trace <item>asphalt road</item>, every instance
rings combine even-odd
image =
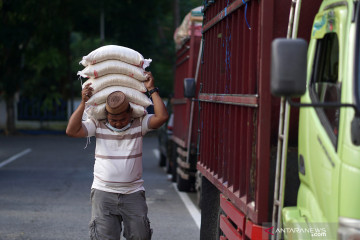
[[[19,136],[9,137],[0,135],[0,240],[80,240],[89,239],[88,230],[88,224],[90,220],[90,201],[89,197],[93,174],[95,139],[91,138],[91,143],[87,143],[86,139],[76,139],[61,135],[45,135]],[[149,215],[151,226],[154,230],[153,240],[199,240],[199,229],[185,204],[162,169],[157,166],[158,162],[153,151],[157,146],[157,138],[153,135],[144,138],[143,150],[144,176]]]

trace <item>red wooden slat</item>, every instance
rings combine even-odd
[[[255,203],[256,201],[255,209],[259,213],[258,218],[262,221],[266,221],[268,218],[268,199],[263,197],[268,195],[269,189],[268,178],[269,180],[270,152],[270,126],[269,116],[271,116],[271,96],[269,91],[270,87],[270,82],[267,80],[270,79],[270,58],[271,54],[270,43],[273,37],[274,25],[273,21],[274,7],[276,0],[270,0],[263,3],[258,10],[262,17],[259,23],[263,27],[260,29],[262,38],[259,42],[259,50],[262,57],[259,67],[259,94],[261,94],[260,104],[258,118],[258,126],[257,137],[258,141],[257,148],[257,167],[256,171],[258,176],[256,183],[256,196]]]
[[[241,234],[234,229],[232,225],[228,219],[223,215],[220,215],[220,227],[223,232],[225,235],[227,239],[232,240],[241,240],[243,239]]]
[[[244,231],[245,230],[245,226],[246,216],[241,212],[237,209],[236,209],[232,203],[227,200],[223,194],[220,194],[220,204],[221,208],[225,213],[236,225],[241,231]]]
[[[238,136],[237,134],[231,134],[233,135],[232,140],[233,142],[231,146],[231,150],[230,151],[234,153],[231,156],[231,158],[234,163],[233,170],[232,168],[233,180],[233,191],[239,193],[240,184],[239,183],[239,178],[240,174],[239,169],[239,151],[240,151],[237,140]],[[235,122],[238,122],[239,118],[239,114],[237,110],[237,107],[233,106],[232,106],[234,117]],[[235,124],[234,131],[235,133],[239,133],[240,127],[238,124]]]
[[[198,97],[200,101],[204,101],[218,103],[247,106],[252,107],[257,107],[258,105],[258,96],[256,95],[246,95],[226,94],[219,94],[201,93]]]

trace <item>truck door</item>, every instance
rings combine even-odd
[[[305,216],[311,222],[323,223],[336,222],[338,217],[338,184],[340,160],[337,147],[338,143],[340,114],[340,108],[303,108],[300,110],[299,135],[299,159],[300,179],[301,183],[298,196],[298,205],[301,215]],[[346,1],[345,4],[336,4],[330,5],[322,9],[315,18],[312,34],[312,39],[309,46],[308,60],[308,83],[309,89],[308,93],[302,98],[302,102],[313,103],[340,102],[341,96],[341,72],[344,56],[345,29],[346,25],[347,11]]]

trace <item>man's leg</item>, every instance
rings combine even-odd
[[[152,230],[150,227],[150,222],[147,216],[148,210],[146,202],[145,193],[144,191],[139,191],[132,194],[126,194],[122,195],[122,202],[123,204],[121,210],[121,214],[123,218],[124,224],[124,237],[128,240],[151,240]]]
[[[89,227],[90,227],[90,240],[100,240],[104,239],[119,240],[121,232],[121,217],[117,213],[117,208],[118,198],[116,193],[110,193],[94,189],[91,189],[92,216]]]

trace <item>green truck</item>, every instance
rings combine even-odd
[[[294,107],[300,107],[299,120],[298,155],[298,161],[300,184],[297,196],[297,206],[282,206],[284,191],[275,197],[274,203],[273,228],[267,230],[274,237],[278,238],[282,235],[287,239],[360,239],[360,11],[360,3],[356,0],[324,0],[314,20],[309,46],[305,41],[296,38],[296,22],[294,28],[293,35],[289,34],[287,38],[274,40],[272,44],[271,85],[272,95],[281,96],[285,103],[285,109],[288,103]],[[286,179],[279,169],[279,192],[284,188],[281,179]],[[301,97],[299,101],[291,101],[292,97]],[[286,138],[287,131],[285,126],[284,134]],[[283,122],[287,122],[286,115]]]

